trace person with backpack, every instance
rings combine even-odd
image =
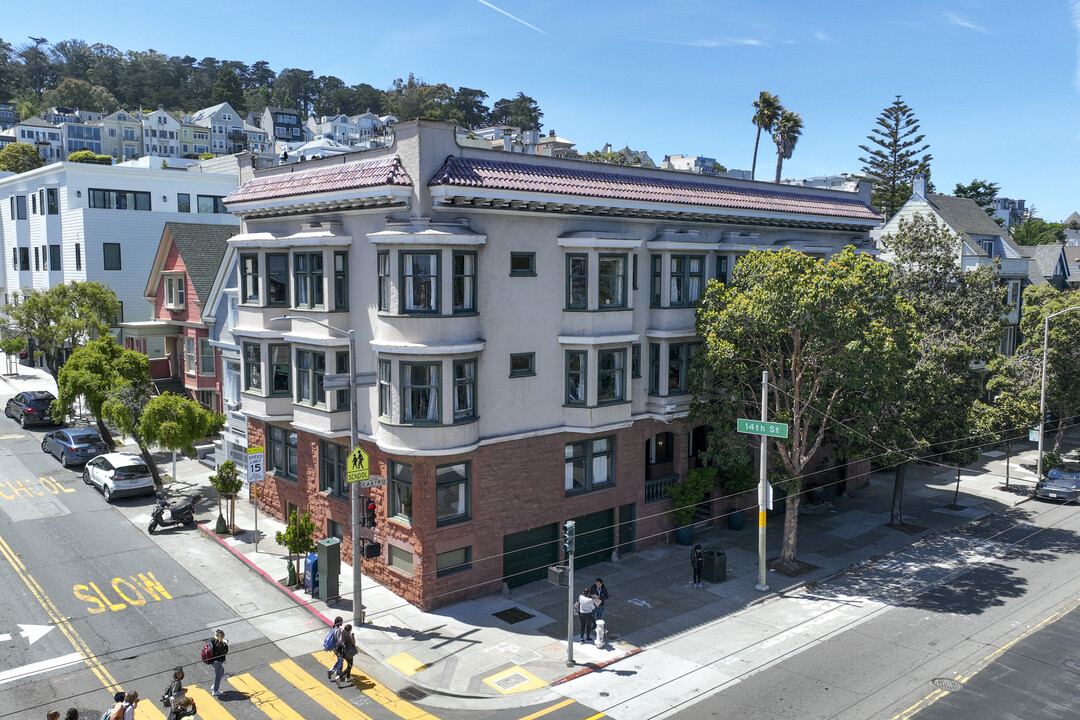
[[[182,683],[184,676],[183,668],[178,666],[174,670],[170,684],[163,693],[160,700],[164,708],[170,708],[179,702],[182,698],[184,694]]]
[[[216,697],[224,694],[220,689],[220,684],[224,674],[223,663],[225,662],[228,651],[228,644],[225,638],[225,634],[223,630],[219,629],[215,631],[213,640],[211,642],[211,656],[210,661],[214,669],[214,681],[212,687],[211,694]]]
[[[174,703],[167,717],[167,720],[180,720],[183,718],[192,717],[198,712],[194,701],[185,695]]]
[[[108,717],[109,720],[135,720],[135,708],[139,700],[138,692],[133,690],[126,693],[118,693],[116,697],[124,696],[114,705]]]
[[[343,618],[336,615],[333,626],[324,640],[324,650],[333,651],[337,657],[336,661],[332,668],[327,671],[328,679],[332,679],[341,671],[344,659],[340,649],[342,641],[342,628]]]
[[[337,681],[340,683],[343,679],[350,683],[351,679],[351,673],[353,666],[353,659],[358,651],[352,631],[352,624],[346,624],[341,633],[340,656],[345,660],[345,668],[337,675]]]

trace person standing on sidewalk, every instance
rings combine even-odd
[[[601,578],[597,578],[591,589],[591,593],[595,604],[594,617],[595,622],[601,620],[606,607],[607,602],[609,598],[609,593]]]
[[[224,694],[220,689],[220,684],[224,674],[223,663],[225,662],[228,651],[228,644],[225,638],[225,634],[223,630],[219,629],[215,631],[214,638],[211,643],[212,657],[212,663],[215,675],[211,693],[214,696],[220,696]]]
[[[702,547],[699,543],[692,548],[690,559],[693,571],[692,587],[702,588],[701,578],[703,569],[704,559]]]
[[[592,596],[590,587],[586,586],[583,590],[578,599],[578,610],[580,618],[581,632],[581,643],[589,641],[593,626],[595,603]]]
[[[333,679],[335,675],[338,675],[341,671],[344,659],[341,651],[342,647],[342,638],[343,632],[342,628],[343,618],[337,615],[334,620],[333,631],[332,650],[336,656],[336,661],[332,668],[327,671],[328,679]]]

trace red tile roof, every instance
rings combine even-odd
[[[225,197],[224,203],[236,203],[258,201],[320,193],[388,185],[411,186],[412,182],[402,167],[396,155],[375,160],[361,161],[277,174],[252,179]]]
[[[854,196],[848,197],[838,191],[813,193],[804,193],[764,187],[725,183],[720,179],[684,179],[658,173],[628,174],[555,166],[470,158],[450,157],[428,186],[450,186],[468,188],[534,192],[647,202],[655,202],[771,212],[794,213],[879,221],[880,217],[872,208]]]

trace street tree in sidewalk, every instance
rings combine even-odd
[[[156,486],[160,488],[162,484],[159,470],[149,450],[149,445],[140,432],[140,420],[143,410],[155,394],[150,375],[148,357],[144,354],[122,348],[120,355],[125,371],[114,376],[114,385],[106,391],[102,407],[102,415],[117,427],[123,435],[131,437],[139,448],[141,457],[150,469]]]
[[[782,484],[787,494],[780,564],[785,571],[797,569],[798,510],[807,470],[825,443],[839,431],[861,431],[871,425],[879,405],[894,397],[896,383],[912,366],[913,314],[909,304],[893,292],[890,267],[848,247],[825,262],[790,249],[751,252],[738,261],[729,284],[709,282],[698,313],[698,334],[704,339],[703,380],[696,393],[700,403],[734,403],[750,417],[760,417],[760,381],[763,369],[770,374],[768,418],[789,424],[788,438],[772,440],[787,480]]]
[[[175,393],[167,393],[152,396],[143,406],[138,416],[135,427],[138,435],[146,445],[155,445],[173,452],[181,451],[192,456],[196,454],[195,443],[219,432],[225,423],[225,417],[205,408],[190,398]]]
[[[148,361],[145,355],[121,347],[110,334],[90,342],[75,349],[57,375],[58,397],[53,407],[53,417],[60,423],[71,415],[79,396],[84,399],[88,410],[95,420],[99,434],[111,450],[115,449],[116,443],[105,423],[104,405],[109,396],[120,384],[150,382]]]
[[[289,564],[289,585],[295,584],[302,575],[300,568],[301,559],[314,550],[316,546],[313,537],[317,528],[306,511],[302,517],[298,517],[297,511],[293,510],[285,530],[275,532],[275,541],[287,549],[290,553]]]
[[[1080,408],[1080,351],[1080,309],[1058,315],[1050,320],[1046,348],[1046,410],[1062,421],[1075,418]],[[1017,349],[1017,355],[1026,358],[1040,369],[1043,358],[1044,322],[1045,317],[1080,305],[1080,293],[1074,290],[1060,291],[1049,283],[1024,289],[1022,301],[1023,312],[1020,324],[1020,334],[1024,341]],[[1060,453],[1066,425],[1061,421],[1057,429],[1053,450]]]
[[[5,305],[4,310],[9,319],[12,331],[27,338],[44,358],[48,371],[56,378],[65,354],[93,340],[108,335],[111,320],[119,312],[120,304],[113,290],[95,281],[73,281],[39,291],[29,290],[16,301]]]
[[[990,402],[976,401],[973,408],[974,421],[980,433],[980,440],[1005,447],[1007,458],[1011,456],[1012,445],[1016,442],[1028,440],[1028,430],[1038,425],[1041,369],[1031,356],[1017,355],[1009,356],[999,355],[988,364],[986,388],[992,399]],[[1009,485],[1008,462],[1005,486]]]
[[[971,436],[977,433],[972,410],[984,391],[984,365],[994,358],[1001,339],[1005,292],[996,277],[996,264],[965,271],[957,260],[958,237],[934,217],[917,213],[910,219],[902,219],[896,232],[883,236],[882,245],[891,265],[894,291],[914,310],[915,362],[901,377],[895,401],[880,405],[878,418],[867,437],[849,436],[848,443],[860,453],[881,456],[880,463],[896,467],[890,525],[903,527],[902,501],[907,467],[911,459],[932,457],[951,463],[970,463]]]
[[[235,532],[235,497],[243,486],[243,479],[239,477],[239,473],[234,462],[230,460],[226,460],[218,466],[216,472],[208,478],[218,495],[219,511],[219,523],[227,524],[230,529]],[[224,520],[221,502],[222,498],[226,498],[228,505],[228,519]]]

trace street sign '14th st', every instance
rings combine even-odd
[[[739,418],[737,421],[737,431],[741,433],[761,435],[783,438],[788,438],[788,425],[784,423],[744,419]]]

